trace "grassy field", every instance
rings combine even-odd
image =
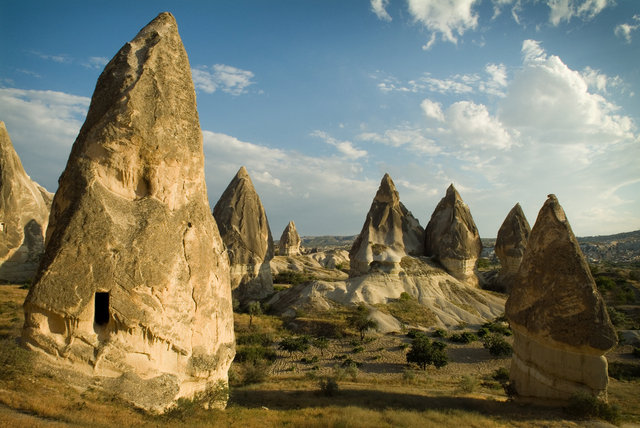
[[[498,369],[508,369],[510,358],[494,358],[478,341],[467,344],[447,342],[448,365],[440,369],[430,366],[425,372],[407,365],[405,356],[409,339],[403,334],[377,335],[369,334],[363,342],[345,327],[346,312],[330,318],[309,316],[290,323],[268,315],[254,316],[250,327],[248,314],[235,314],[238,349],[246,354],[247,361],[234,363],[231,372],[230,400],[226,410],[205,410],[196,402],[181,400],[176,408],[164,415],[152,415],[132,407],[118,398],[90,387],[69,386],[68,375],[45,364],[17,344],[23,320],[22,304],[27,292],[16,285],[1,285],[0,290],[0,426],[22,427],[77,426],[131,426],[316,427],[561,427],[603,426],[593,421],[586,421],[561,409],[550,409],[510,402],[495,375]],[[640,380],[620,381],[612,379],[609,390],[610,403],[619,408],[623,424],[640,423]],[[327,333],[328,338],[324,346],[310,344],[304,352],[287,352],[277,347],[283,337],[317,333]],[[251,346],[270,350],[267,355],[252,357]],[[326,389],[327,378],[335,381],[338,389]]]

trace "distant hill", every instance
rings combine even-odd
[[[628,232],[611,235],[579,237],[577,239],[584,254],[590,262],[602,261],[621,262],[640,262],[640,230]],[[337,248],[349,249],[357,235],[343,236],[337,236],[327,235],[325,236],[308,236],[302,237],[302,246],[309,249],[316,248],[320,250],[324,249]],[[483,250],[482,257],[492,258],[494,254],[493,248],[495,244],[495,238],[482,238]]]

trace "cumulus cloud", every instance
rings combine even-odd
[[[614,3],[612,0],[548,0],[547,3],[550,10],[549,20],[555,27],[563,21],[569,22],[574,16],[585,20],[589,20],[593,18],[598,14],[606,7]]]
[[[523,61],[523,68],[515,74],[501,108],[501,118],[505,123],[518,129],[527,129],[538,136],[541,141],[575,141],[605,144],[632,136],[633,123],[629,117],[616,114],[619,108],[601,95],[589,91],[589,83],[581,73],[571,69],[556,55],[547,55],[538,41],[526,40],[522,45]]]
[[[617,25],[614,30],[614,34],[618,37],[622,38],[629,44],[632,40],[632,33],[636,31],[640,28],[640,15],[634,15],[632,18],[632,23],[625,23]]]
[[[429,99],[424,99],[421,104],[421,107],[425,115],[429,118],[435,119],[440,122],[444,122],[445,118],[443,113],[441,104],[433,101]]]
[[[337,148],[339,152],[343,155],[348,159],[356,159],[364,157],[368,154],[365,150],[356,149],[350,141],[340,141],[336,139],[327,133],[319,130],[316,130],[311,133],[311,136],[320,138],[326,143],[333,146]]]
[[[428,30],[432,33],[430,39],[422,48],[426,50],[430,49],[436,41],[437,35],[440,35],[442,40],[448,42],[457,43],[458,37],[463,35],[466,31],[477,27],[478,16],[472,9],[477,0],[408,0],[408,5],[409,11],[415,21],[420,23]]]
[[[435,141],[427,137],[422,129],[407,127],[399,127],[401,128],[387,130],[382,133],[370,132],[364,132],[355,137],[361,141],[366,141],[383,144],[395,148],[405,148],[414,153],[422,155],[433,155],[440,152],[440,148],[436,145]]]
[[[192,69],[192,76],[195,87],[200,90],[206,93],[213,93],[218,90],[235,96],[247,93],[247,87],[255,83],[252,79],[254,78],[254,73],[250,71],[223,64],[216,64],[210,67],[204,66],[199,66]]]
[[[371,0],[371,8],[372,10],[380,20],[389,21],[393,20],[387,11],[386,8],[388,6],[389,0]]]

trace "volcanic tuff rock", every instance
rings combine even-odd
[[[498,232],[495,244],[495,252],[501,263],[501,268],[497,280],[507,290],[511,289],[511,284],[518,270],[525,250],[531,229],[519,203],[518,203],[510,211],[501,226]]]
[[[32,180],[26,173],[18,156],[15,151],[4,123],[0,121],[0,281],[21,282],[30,281],[34,276],[41,258],[44,251],[44,238],[49,218],[49,212],[53,195]]]
[[[422,243],[425,232],[419,223],[400,201],[398,193],[392,180],[389,175],[385,174],[370,208],[361,232],[353,244],[349,253],[350,259],[350,276],[354,277],[373,271],[398,272],[401,259],[407,255],[422,255]]]
[[[53,203],[44,256],[34,284],[25,301],[25,323],[22,337],[29,346],[70,362],[88,374],[111,377],[101,384],[142,407],[161,411],[179,396],[189,397],[215,383],[227,383],[227,373],[235,352],[228,260],[207,200],[202,139],[189,63],[173,15],[162,12],[115,55],[98,79],[87,117],[74,144]]]
[[[473,286],[478,286],[478,279],[475,272],[477,260],[480,256],[482,245],[479,234],[468,207],[462,200],[452,183],[447,190],[445,196],[436,207],[425,230],[425,238],[424,242],[425,254],[440,262],[449,273],[456,278]]]
[[[290,221],[284,230],[280,239],[279,244],[279,255],[284,256],[291,256],[300,254],[300,246],[301,240],[296,229],[294,222]]]
[[[506,314],[514,331],[514,351],[510,373],[518,394],[522,397],[562,403],[579,391],[606,398],[607,378],[607,361],[603,355],[617,343],[616,333],[609,319],[605,306],[564,212],[554,195],[549,195],[539,214],[531,233],[517,276],[506,304]]]
[[[239,170],[226,189],[215,206],[213,213],[229,256],[231,267],[231,287],[233,291],[233,297],[243,303],[264,298],[273,291],[273,281],[269,264],[274,255],[274,245],[266,213],[244,165]]]

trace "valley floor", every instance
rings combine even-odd
[[[243,382],[243,365],[234,363],[231,372],[232,384],[227,410],[205,410],[198,403],[182,400],[176,408],[164,415],[151,415],[131,407],[117,398],[95,389],[69,386],[67,375],[35,360],[32,354],[16,345],[23,319],[22,304],[27,292],[16,285],[1,285],[0,293],[0,426],[23,427],[90,426],[94,427],[137,426],[296,427],[598,427],[609,425],[599,420],[582,420],[561,409],[551,409],[521,404],[509,400],[500,384],[494,377],[496,370],[509,367],[510,358],[494,358],[478,341],[467,344],[448,343],[449,364],[439,369],[429,366],[425,372],[406,364],[406,347],[410,340],[404,334],[370,335],[361,343],[356,335],[330,339],[325,349],[311,347],[303,353],[285,353],[273,345],[275,362],[264,369],[259,383]],[[611,379],[609,390],[610,403],[620,408],[623,426],[639,426],[640,422],[640,380],[622,381]],[[281,332],[278,318],[255,315],[252,328],[248,328],[249,314],[236,314],[236,330],[241,338],[253,332],[272,333]],[[322,389],[319,384],[329,378],[336,382],[337,390]],[[618,359],[625,355],[612,355]]]

